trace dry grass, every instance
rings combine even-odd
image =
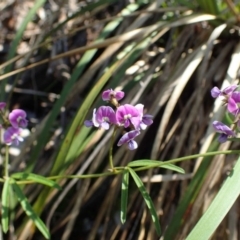
[[[21,147],[20,154],[12,158],[11,167],[12,172],[25,170],[44,175],[77,174],[90,174],[108,171],[108,150],[111,134],[101,130],[93,131],[83,127],[82,120],[91,115],[92,109],[101,103],[97,90],[87,106],[86,102],[94,85],[99,92],[103,89],[112,88],[122,89],[127,93],[123,103],[143,103],[148,112],[154,116],[154,124],[138,138],[139,147],[137,151],[129,152],[123,147],[114,149],[114,166],[124,166],[134,159],[146,159],[165,160],[215,150],[239,149],[239,143],[218,145],[211,127],[212,120],[224,118],[224,109],[219,101],[214,101],[210,95],[210,89],[214,86],[226,86],[239,80],[240,50],[238,28],[234,22],[227,23],[213,15],[193,12],[186,6],[179,6],[161,1],[138,1],[134,5],[127,1],[106,1],[102,1],[96,6],[84,1],[49,1],[40,6],[33,20],[28,22],[12,56],[9,55],[9,51],[24,19],[35,2],[28,0],[19,2],[6,1],[0,2],[2,30],[0,41],[2,48],[0,53],[1,89],[7,86],[8,91],[0,96],[8,100],[10,109],[18,107],[26,109],[30,121],[29,128],[31,134]],[[127,220],[123,226],[120,221],[120,199],[121,175],[113,177],[81,180],[77,179],[64,179],[58,182],[62,187],[62,191],[50,190],[44,196],[44,189],[38,185],[27,185],[24,190],[29,200],[49,228],[53,239],[139,239],[158,239],[149,214],[134,184],[130,184]],[[149,170],[140,174],[152,198],[159,216],[165,239],[184,239],[210,204],[236,160],[236,156],[219,155],[214,157],[193,159],[179,164],[187,173],[183,175],[161,169]],[[19,206],[13,201],[17,214],[12,217],[10,231],[3,239],[41,239],[39,233],[34,231],[34,226],[25,217]],[[240,233],[238,228],[239,206],[238,200],[211,239],[238,239]],[[71,130],[75,133],[69,148],[64,148],[67,135]],[[73,119],[81,119],[77,127],[73,127]],[[167,232],[167,226],[172,226],[172,232]],[[84,4],[90,8],[84,12]],[[179,205],[182,210],[178,213]],[[82,118],[77,116],[82,113]]]

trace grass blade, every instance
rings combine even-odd
[[[190,184],[189,185],[172,218],[172,220],[169,225],[164,235],[164,239],[167,240],[172,240],[178,232],[182,225],[183,224],[188,220],[188,215],[191,214],[191,209],[192,205],[204,182],[204,180],[208,172],[209,166],[211,162],[212,156],[209,156],[204,158],[195,175],[192,179]],[[209,149],[210,153],[212,151],[216,151],[218,148],[219,144],[216,140],[211,146]]]
[[[15,193],[19,202],[21,205],[23,209],[29,218],[33,221],[36,226],[40,231],[46,239],[50,239],[50,234],[47,228],[43,222],[39,217],[33,210],[27,199],[23,193],[21,189],[15,181],[13,181],[12,186]]]
[[[157,214],[153,203],[141,180],[138,176],[135,171],[130,168],[128,168],[128,169],[136,184],[143,197],[148,208],[150,212],[153,222],[154,223],[157,234],[160,236],[161,232],[161,229]]]
[[[239,175],[240,169],[240,157],[238,160],[234,168],[227,178],[224,184],[213,201],[210,206],[207,210],[194,228],[188,236],[186,240],[196,240],[194,239],[202,240],[209,239],[228,212],[238,197],[240,193],[240,187],[239,189],[240,181]]]
[[[124,170],[123,174],[121,190],[121,222],[124,223],[125,223],[126,219],[127,211],[128,192],[129,184],[129,172],[127,168],[126,170]]]
[[[5,182],[4,182],[2,194],[2,228],[4,233],[6,233],[8,231],[9,219],[9,192],[10,182],[10,178],[7,178]]]

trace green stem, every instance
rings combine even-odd
[[[103,177],[119,174],[123,172],[121,171],[117,171],[119,172],[111,172],[96,174],[77,175],[66,175],[56,176],[46,177],[47,179],[52,180],[65,179],[63,178],[68,179],[75,179],[73,178],[79,179],[94,178]],[[30,180],[19,180],[21,181],[17,181],[17,184],[21,185],[26,184],[32,184],[37,182]],[[122,169],[124,169],[123,167]]]
[[[225,151],[219,151],[209,152],[202,154],[198,154],[182,157],[170,160],[164,161],[159,162],[161,163],[155,165],[147,166],[136,168],[135,167],[134,171],[139,171],[146,170],[151,168],[158,167],[165,164],[171,163],[175,163],[192,159],[200,157],[204,157],[218,155],[223,154],[227,155],[228,154],[240,154],[240,150],[227,150]]]
[[[164,161],[160,161],[159,164],[148,166],[141,167],[137,168],[134,168],[134,171],[141,171],[156,167],[160,167],[162,165],[171,163],[175,163],[183,161],[190,160],[195,158],[202,157],[213,156],[223,154],[227,155],[230,154],[240,154],[240,150],[227,150],[225,151],[218,151],[210,152],[202,154],[197,154],[178,158],[170,160]],[[114,170],[116,171],[102,173],[96,174],[76,175],[66,175],[56,176],[46,177],[47,179],[52,180],[56,180],[65,178],[66,179],[72,179],[76,178],[80,179],[93,178],[104,177],[113,175],[120,174],[124,171],[125,167],[115,167]],[[21,181],[17,181],[17,184],[31,184],[35,183],[34,181],[22,180],[24,181],[19,180]],[[0,182],[3,182],[2,179],[0,179]]]
[[[9,176],[8,166],[9,164],[9,147],[7,144],[5,149],[6,151],[5,155],[4,170],[4,174],[5,178],[8,178]]]
[[[111,145],[109,151],[109,164],[112,171],[115,172],[113,161],[113,153],[112,155],[113,150],[113,146],[116,133],[117,129],[115,126],[114,129],[111,139]]]

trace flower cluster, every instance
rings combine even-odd
[[[3,140],[5,144],[10,145],[13,143],[17,145],[18,145],[20,141],[23,141],[23,139],[20,135],[23,127],[24,128],[27,127],[28,122],[26,118],[26,113],[24,110],[20,109],[16,109],[12,110],[9,114],[7,119],[4,115],[3,109],[5,108],[6,104],[5,102],[0,102],[0,115],[3,123],[0,126],[1,129],[5,129],[3,136]]]
[[[90,127],[95,126],[93,127],[102,128],[108,130],[112,124],[117,128],[124,128],[125,132],[123,136],[119,140],[117,145],[120,146],[126,143],[128,144],[128,149],[132,150],[136,149],[138,146],[137,142],[133,139],[139,135],[141,130],[145,130],[147,126],[153,124],[152,115],[144,114],[144,104],[138,104],[134,106],[129,104],[120,105],[119,102],[125,95],[123,91],[115,91],[111,89],[103,92],[102,95],[102,99],[110,103],[114,108],[107,106],[101,106],[97,109],[93,109],[93,115],[91,120],[87,120],[84,122],[85,126]]]
[[[213,124],[214,129],[220,134],[218,141],[222,143],[227,141],[228,137],[236,137],[236,130],[240,128],[240,91],[237,91],[238,85],[232,85],[228,87],[222,90],[221,91],[218,87],[214,87],[211,91],[212,98],[216,98],[221,97],[224,103],[227,107],[227,111],[236,119],[233,120],[232,127],[230,127],[218,121],[214,121]]]

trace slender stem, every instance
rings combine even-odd
[[[227,155],[228,154],[240,154],[240,150],[228,150],[224,151],[217,151],[209,152],[202,154],[198,154],[182,157],[170,160],[159,162],[159,164],[148,166],[141,167],[133,169],[136,171],[139,171],[146,170],[151,168],[158,167],[161,165],[167,164],[170,163],[175,163],[183,161],[189,160],[200,157],[204,157],[218,155],[223,154]]]
[[[195,158],[202,157],[213,156],[223,154],[227,155],[230,154],[240,154],[240,150],[228,150],[224,151],[217,151],[209,152],[202,154],[197,154],[178,158],[170,160],[159,162],[159,164],[148,166],[141,167],[137,168],[134,168],[134,171],[141,171],[156,167],[160,167],[162,165],[171,163],[175,163],[183,161],[190,160]],[[71,179],[76,178],[80,179],[93,178],[104,177],[113,175],[120,174],[124,171],[125,167],[115,167],[113,172],[108,172],[96,174],[76,175],[66,175],[56,176],[46,177],[47,179],[51,180],[64,179],[62,178]],[[29,180],[22,180],[16,182],[19,184],[32,184],[36,183],[35,181]],[[0,182],[3,182],[3,179],[0,179]],[[7,173],[8,175],[8,170]]]
[[[121,171],[109,172],[97,174],[93,174],[79,175],[64,175],[56,176],[46,177],[47,179],[52,180],[56,180],[65,178],[66,179],[75,179],[73,178],[80,179],[93,178],[104,177],[118,174],[122,174],[120,173],[124,170]],[[36,181],[30,180],[20,180],[16,183],[20,185],[27,184],[32,184],[36,183]],[[123,167],[122,169],[124,169]]]
[[[5,155],[4,170],[4,175],[7,179],[9,176],[8,168],[9,162],[9,147],[7,144],[5,150],[6,151]]]
[[[111,168],[111,170],[114,172],[115,171],[113,161],[113,153],[112,155],[113,150],[113,146],[116,133],[117,129],[115,126],[114,129],[111,139],[111,143],[109,151],[109,164]]]

